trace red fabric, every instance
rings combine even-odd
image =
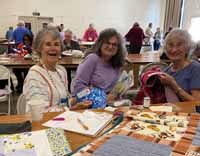
[[[142,105],[144,97],[149,96],[151,100],[151,104],[162,103],[168,102],[166,100],[165,93],[165,89],[163,85],[161,83],[158,77],[162,74],[162,73],[159,66],[151,68],[149,71],[148,71],[143,74],[142,75],[140,79],[141,79],[141,86],[139,91],[136,97],[133,101],[133,104],[138,105]],[[148,85],[150,78],[156,79],[152,86],[148,86]]]
[[[18,50],[16,54],[19,56],[24,56],[29,53],[28,52],[28,51],[24,49],[24,45],[25,44],[21,43],[17,46]]]
[[[142,29],[143,28],[141,28],[138,26],[134,26],[134,28],[133,26],[125,36],[126,40],[130,42],[132,44],[137,45],[141,45],[143,44],[143,40],[145,37],[144,33]]]

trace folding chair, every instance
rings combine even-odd
[[[10,115],[11,97],[12,99],[11,83],[11,81],[10,72],[8,68],[2,65],[0,65],[0,78],[1,86],[4,86],[4,88],[0,89],[0,103],[5,103],[7,100],[8,104],[8,107],[7,112],[0,112],[0,114],[5,114]]]
[[[18,97],[17,104],[17,114],[20,115],[24,115],[26,112],[26,100],[24,95],[22,94]]]

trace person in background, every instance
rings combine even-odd
[[[190,50],[190,52],[188,56],[188,59],[200,61],[199,57],[200,59],[200,41],[196,42],[198,43],[194,43],[194,46],[192,50]]]
[[[146,44],[151,44],[151,40],[153,36],[152,27],[152,23],[149,23],[147,28],[145,30],[145,41],[144,39],[145,43]]]
[[[60,24],[59,29],[60,27],[60,31],[59,31],[63,42],[64,38],[65,40],[64,33],[65,35],[64,28],[64,24]]]
[[[65,38],[63,42],[63,47],[64,51],[67,50],[80,50],[80,48],[78,42],[77,42],[73,40],[72,39],[73,34],[71,30],[67,29],[65,32],[64,37]]]
[[[62,45],[62,41],[59,33],[55,27],[48,27],[45,29],[43,29],[38,32],[33,43],[33,47],[34,51],[38,54],[40,58],[39,62],[35,65],[31,67],[26,78],[24,82],[23,90],[23,94],[25,95],[27,102],[34,100],[38,100],[43,102],[45,107],[45,111],[51,111],[56,109],[61,104],[67,105],[72,109],[79,109],[86,108],[92,103],[89,101],[79,103],[74,106],[70,106],[68,102],[67,102],[70,97],[68,90],[67,74],[65,68],[57,63],[61,54]],[[27,111],[29,111],[29,106],[27,106]]]
[[[64,31],[64,24],[60,24],[60,27],[61,31]]]
[[[9,30],[7,30],[5,37],[8,41],[12,41],[13,39],[13,27],[11,26],[10,25]]]
[[[83,41],[95,42],[97,40],[98,36],[97,32],[94,28],[94,25],[93,24],[89,24],[89,28],[84,32]]]
[[[15,42],[16,46],[18,46],[18,44],[23,43],[23,37],[25,34],[29,34],[29,30],[25,28],[25,26],[24,21],[19,21],[17,25],[17,27],[14,31],[13,34],[13,38]]]
[[[25,25],[25,26],[29,32],[29,34],[33,39],[34,37],[34,35],[32,31],[31,26],[32,25],[29,24]]]
[[[31,54],[32,52],[32,46],[33,40],[33,36],[29,34],[25,34],[23,38],[23,47],[22,47],[25,51],[26,49],[28,53]]]
[[[173,29],[167,36],[165,40],[165,45],[166,53],[168,57],[172,62],[171,65],[164,69],[165,74],[160,76],[161,83],[168,86],[173,90],[175,91],[177,96],[179,97],[180,101],[189,101],[200,100],[200,82],[199,84],[200,77],[200,63],[196,61],[187,59],[187,56],[189,52],[193,46],[193,43],[190,34],[185,30],[180,29],[176,28],[178,29]]]
[[[22,55],[26,55],[27,53],[30,54],[32,53],[32,45],[33,39],[31,35],[29,34],[25,34],[23,38],[23,43],[22,43],[18,45],[18,49],[21,53]],[[26,76],[28,72],[28,70],[24,68],[25,69],[21,68],[13,68],[13,72],[15,75],[17,79],[18,83],[18,85],[16,87],[17,92],[20,93],[22,92],[23,87],[23,83]]]
[[[107,98],[108,100],[114,98],[109,92],[110,92],[116,83],[120,75],[120,69],[123,65],[125,61],[125,50],[122,43],[123,43],[122,40],[121,36],[116,30],[112,28],[109,28],[102,31],[99,36],[92,49],[87,53],[85,58],[83,62],[79,65],[73,82],[72,85],[71,92],[72,90],[72,96],[75,97],[79,92],[91,87],[99,88],[103,90],[107,93]]]
[[[130,42],[130,44],[129,53],[133,53],[137,54],[140,53],[141,48],[143,43],[143,39],[145,38],[143,30],[139,25],[139,23],[135,22],[133,25],[133,26],[125,36],[126,40]]]
[[[153,38],[154,38],[154,43],[153,44],[154,50],[159,50],[161,42],[160,43],[161,39],[161,32],[159,26],[156,30],[156,31]]]
[[[166,38],[169,33],[169,32],[174,28],[170,26],[168,30],[165,34],[163,38],[164,40]]]

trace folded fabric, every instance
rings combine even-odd
[[[159,66],[154,66],[156,67],[153,67],[146,72],[142,74],[140,78],[141,84],[141,85],[140,89],[133,102],[133,104],[139,105],[143,104],[143,101],[144,97],[148,96],[151,100],[151,104],[161,103],[170,102],[179,102],[179,99],[175,93],[170,87],[166,86],[163,85],[159,79],[159,76],[163,74],[164,74],[161,70]]]
[[[32,125],[31,127],[31,122],[29,121],[24,121],[26,122],[16,123],[1,123],[0,126],[1,127],[0,130],[0,134],[11,134],[25,132],[31,131]]]
[[[86,89],[78,93],[76,96],[78,102],[81,102],[89,100],[92,101],[92,105],[91,108],[105,108],[107,104],[106,101],[106,95],[105,91],[101,90],[103,89],[95,88],[91,88],[93,89]]]
[[[124,70],[120,76],[117,82],[111,91],[111,95],[112,94],[116,96],[121,96],[125,94],[127,90],[133,86],[134,85],[134,81],[133,72],[132,70],[128,72],[128,73]]]
[[[107,156],[112,156],[110,155],[116,156],[118,155],[129,156],[168,156],[170,155],[172,151],[172,147],[165,145],[149,142],[135,139],[127,136],[119,135],[115,135],[110,139],[94,151],[95,156],[96,155]]]

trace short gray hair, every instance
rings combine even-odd
[[[34,40],[33,45],[33,49],[35,53],[35,54],[39,55],[40,58],[41,56],[41,50],[44,42],[44,38],[49,34],[51,37],[52,35],[52,38],[56,40],[56,39],[60,39],[59,40],[61,44],[61,49],[63,48],[62,45],[62,40],[60,34],[56,28],[57,27],[50,26],[48,27],[43,29],[38,32]]]
[[[19,22],[18,20],[17,26],[21,27],[24,26],[25,26],[25,25],[24,21],[20,20]]]
[[[188,50],[189,51],[192,47],[193,49],[194,43],[192,40],[191,35],[187,32],[189,31],[178,28],[176,28],[170,31],[170,32],[167,36],[165,40],[164,46],[165,50],[168,44],[171,39],[176,38],[178,40],[184,41],[183,42],[183,43]]]
[[[64,31],[66,32],[64,33],[69,33],[73,34],[71,30],[69,29],[68,29]]]

